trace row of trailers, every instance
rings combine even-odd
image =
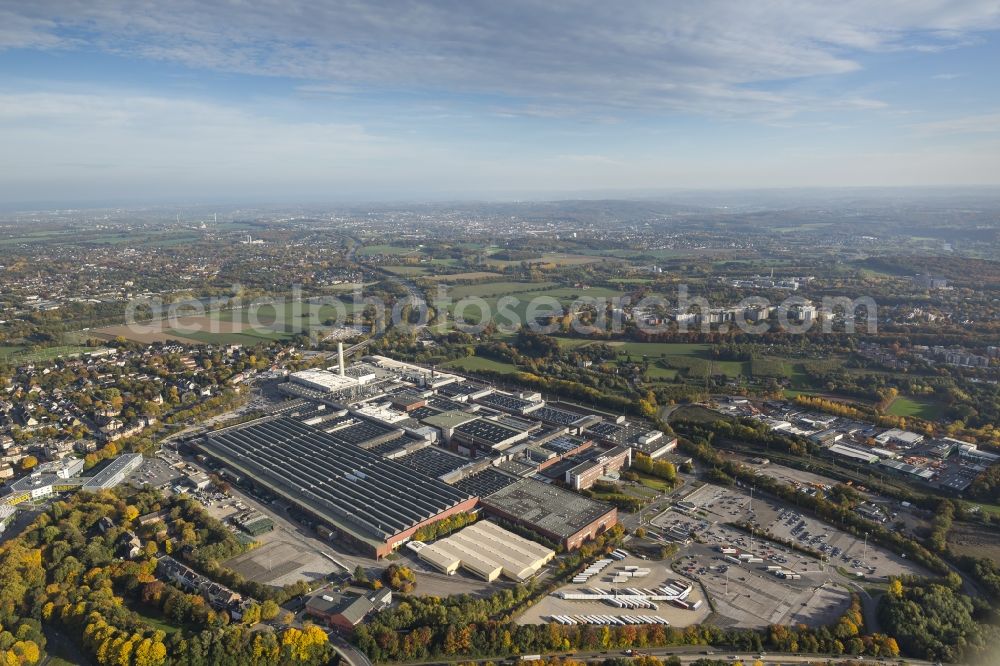
[[[616,616],[602,615],[576,615],[572,616],[560,615],[549,616],[550,621],[565,625],[577,625],[581,624],[600,625],[631,625],[654,624],[669,625],[669,620],[655,616],[637,615]]]
[[[601,559],[594,562],[572,579],[573,583],[578,584],[587,582],[590,577],[600,574],[613,561],[620,561],[629,556],[628,552],[622,549],[616,549],[609,554],[608,558]],[[626,570],[635,570],[639,567],[626,567]]]
[[[590,565],[580,573],[576,574],[572,580],[574,584],[586,583],[590,577],[600,574],[613,560],[605,558],[596,561]]]
[[[658,610],[658,605],[655,603],[646,599],[622,598],[612,598],[614,597],[603,600],[607,603],[618,608],[633,609],[645,609]]]

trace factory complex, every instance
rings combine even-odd
[[[345,540],[372,557],[384,557],[408,541],[422,528],[460,513],[475,512],[488,518],[432,544],[412,543],[410,547],[425,561],[448,574],[461,567],[489,580],[502,576],[519,581],[531,576],[554,555],[552,545],[572,550],[618,523],[616,508],[576,493],[602,478],[613,479],[632,460],[633,450],[663,454],[673,445],[647,423],[596,413],[572,404],[547,402],[537,393],[508,393],[467,378],[376,355],[346,367],[342,354],[336,367],[293,372],[277,388],[292,399],[278,404],[272,415],[210,433],[190,444],[227,479],[281,499],[303,515],[319,534]],[[527,529],[549,545],[545,547],[505,530],[503,525]]]

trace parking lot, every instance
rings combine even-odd
[[[930,575],[926,570],[904,558],[869,542],[866,549],[864,537],[858,538],[820,521],[791,510],[781,512],[771,524],[761,525],[777,537],[792,540],[804,546],[818,550],[828,557],[830,566],[839,567],[859,577],[863,576],[875,580],[883,580],[887,577],[907,574]]]
[[[662,536],[688,543],[673,563],[674,570],[703,584],[719,615],[721,624],[744,627],[761,627],[769,624],[803,622],[814,624],[833,621],[849,603],[848,581],[841,572],[854,579],[859,571],[870,580],[906,573],[927,574],[903,558],[869,543],[866,557],[864,541],[776,501],[750,496],[749,490],[705,484],[691,492],[674,507],[651,520],[652,529]],[[746,531],[726,525],[753,520],[762,529],[781,539],[792,541],[822,554],[827,561],[761,537],[752,538]],[[750,563],[740,559],[740,554],[762,560]],[[794,574],[784,578],[768,567]],[[728,555],[721,552],[722,547],[736,548]]]
[[[618,608],[600,601],[565,600],[558,597],[558,593],[584,591],[588,588],[612,589],[629,587],[644,588],[653,588],[661,586],[669,579],[687,580],[678,575],[663,562],[644,560],[634,557],[629,557],[623,560],[614,562],[583,584],[569,584],[561,587],[525,611],[516,621],[520,624],[532,624],[547,623],[552,615],[600,615],[617,617],[632,615],[644,615],[665,618],[673,627],[685,627],[702,621],[710,614],[709,605],[704,600],[698,610],[689,610],[677,607],[665,601],[658,601],[656,610],[649,609],[633,610]],[[635,579],[625,584],[614,584],[612,578],[623,571],[626,565],[650,569],[650,575]],[[702,591],[696,583],[686,601],[693,603],[704,598]]]
[[[298,534],[290,534],[284,529],[277,528],[256,538],[259,546],[226,562],[226,566],[241,574],[251,580],[275,586],[281,586],[305,579],[310,581],[324,578],[333,573],[345,573],[344,569],[340,568],[319,549],[308,547]]]
[[[183,477],[183,473],[161,457],[148,457],[143,460],[143,464],[128,477],[128,481],[137,486],[147,485],[156,488],[165,488],[174,484]]]

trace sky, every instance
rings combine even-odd
[[[102,0],[0,0],[0,202],[118,202],[319,201],[466,198],[531,198],[533,193],[631,192],[695,188],[1000,185],[1000,3],[996,0],[822,0],[584,1],[469,0],[437,1],[173,0],[169,2]]]

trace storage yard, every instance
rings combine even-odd
[[[683,627],[703,621],[710,612],[699,585],[695,582],[678,576],[661,562],[651,562],[627,555],[622,559],[609,558],[601,565],[593,565],[599,570],[588,576],[585,582],[565,585],[532,606],[517,620],[519,624],[534,624],[552,622],[564,624],[617,624],[652,623],[666,624],[676,627]],[[626,580],[616,582],[623,575]]]

